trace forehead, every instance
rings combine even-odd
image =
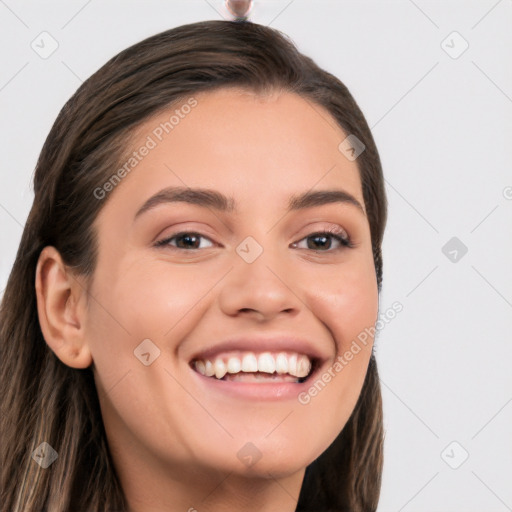
[[[356,162],[346,158],[339,148],[346,135],[329,112],[322,107],[293,93],[283,92],[262,95],[236,88],[230,88],[194,94],[146,121],[139,127],[132,140],[128,157],[133,150],[138,156],[132,155],[134,165],[113,196],[129,196],[140,204],[162,187],[173,186],[215,188],[237,199],[237,205],[282,203],[290,196],[315,188],[344,188],[363,203],[359,173]],[[139,156],[145,146],[144,157]]]

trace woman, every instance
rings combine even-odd
[[[1,305],[3,474],[2,501],[9,511],[128,511],[195,510],[376,511],[381,483],[383,434],[381,396],[371,333],[377,319],[382,273],[381,245],[386,219],[386,200],[379,157],[365,118],[344,85],[301,53],[278,31],[248,22],[209,21],[178,27],[147,39],[121,52],[88,79],[62,109],[42,149],[34,177],[35,198]]]

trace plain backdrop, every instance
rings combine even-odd
[[[250,20],[277,28],[290,36],[302,51],[347,84],[370,124],[382,159],[389,202],[389,218],[384,244],[384,283],[380,300],[382,312],[398,301],[404,308],[379,332],[376,349],[383,391],[386,436],[384,477],[379,512],[499,512],[512,510],[512,349],[511,337],[512,311],[512,0],[450,1],[382,1],[256,0]],[[223,0],[149,1],[68,0],[56,2],[0,0],[0,244],[0,292],[4,289],[32,200],[31,178],[39,152],[57,113],[82,82],[118,51],[152,34],[186,23],[228,17]]]

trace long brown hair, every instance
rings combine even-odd
[[[368,125],[349,91],[336,77],[318,67],[310,58],[298,52],[294,44],[277,30],[249,22],[208,21],[181,26],[150,37],[119,53],[81,85],[60,112],[39,155],[34,178],[35,197],[0,308],[2,416],[2,504],[11,512],[87,510],[100,512],[125,510],[126,502],[109,453],[91,368],[79,370],[64,365],[46,345],[38,321],[34,283],[37,260],[42,249],[49,244],[57,248],[65,264],[87,279],[94,272],[98,247],[92,224],[107,199],[97,200],[92,192],[107,181],[125,158],[134,129],[151,116],[194,93],[232,86],[263,93],[278,90],[293,92],[330,112],[345,133],[355,135],[366,147],[357,160],[370,227],[377,283],[380,293],[382,276],[381,244],[386,220],[387,206],[380,160]],[[368,512],[377,509],[381,481],[383,434],[381,394],[375,358],[372,354],[359,400],[346,426],[328,449],[308,467],[296,510]],[[59,455],[49,469],[43,469],[30,455],[45,440]]]

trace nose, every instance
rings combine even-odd
[[[260,321],[267,321],[279,315],[286,314],[290,317],[296,316],[303,306],[297,285],[297,276],[292,276],[289,269],[285,270],[286,264],[282,260],[278,262],[278,257],[271,257],[270,251],[266,250],[252,263],[246,262],[235,253],[234,260],[234,267],[227,275],[222,284],[222,288],[219,294],[220,309],[228,316],[244,316],[253,317]]]

